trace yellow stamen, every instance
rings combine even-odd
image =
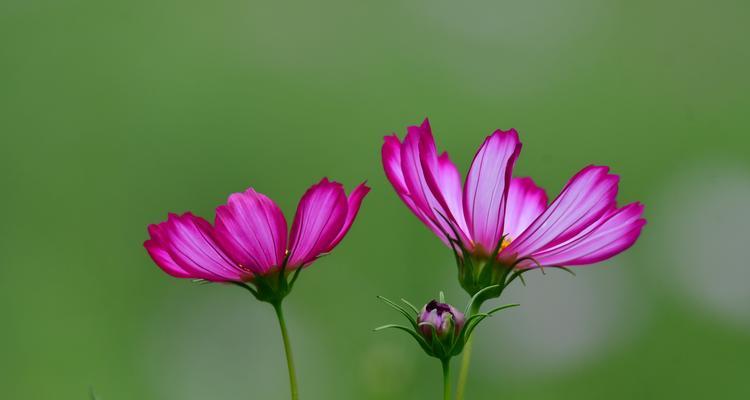
[[[512,240],[507,236],[503,239],[503,240],[500,247],[500,251],[501,251],[510,245]]]

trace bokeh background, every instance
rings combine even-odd
[[[373,333],[371,328],[401,317],[374,298],[378,294],[422,304],[444,289],[450,301],[462,305],[468,300],[456,282],[452,255],[400,202],[383,176],[378,155],[383,136],[430,117],[438,143],[465,172],[477,147],[493,129],[517,127],[525,144],[516,174],[532,176],[554,196],[572,174],[589,163],[607,164],[622,176],[620,200],[645,202],[649,223],[634,249],[608,262],[580,270],[576,278],[557,272],[529,277],[527,287],[514,286],[502,300],[522,303],[479,329],[467,399],[750,399],[750,267],[747,260],[750,192],[749,3],[745,1],[554,1],[334,1],[50,1],[4,0],[0,4],[0,343],[0,397],[7,399],[83,399],[91,386],[101,399],[287,399],[288,393],[281,343],[271,308],[233,286],[201,285],[170,278],[154,266],[143,249],[147,225],[188,209],[209,219],[229,194],[252,186],[276,199],[291,220],[299,195],[324,175],[342,181],[349,188],[367,178],[373,188],[351,233],[337,250],[304,273],[286,304],[304,399],[435,399],[440,395],[438,363],[426,357],[408,338],[395,332]]]

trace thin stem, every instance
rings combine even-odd
[[[456,400],[463,400],[463,396],[468,378],[468,375],[470,363],[473,344],[473,334],[467,342],[463,350],[463,354],[458,379],[456,393]],[[469,316],[477,314],[481,306],[481,304],[476,303],[472,305]]]
[[[450,372],[450,359],[441,360],[442,364],[443,376],[443,400],[450,400],[451,396]]]
[[[280,327],[284,345],[287,364],[289,376],[291,396],[291,400],[298,400],[298,390],[297,386],[296,375],[291,346],[283,313],[280,301],[272,304],[276,312]]]

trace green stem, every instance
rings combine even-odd
[[[296,379],[296,375],[291,346],[283,313],[280,301],[272,304],[276,312],[280,327],[284,345],[287,364],[289,376],[291,396],[291,400],[298,400],[298,391]]]
[[[442,364],[443,376],[443,400],[450,400],[451,396],[450,373],[450,359],[441,360]]]
[[[456,393],[456,400],[463,400],[463,396],[468,378],[468,375],[470,363],[473,344],[473,334],[467,342],[463,350],[463,354],[458,379]],[[481,304],[474,303],[470,311],[470,316],[478,313],[481,306]]]

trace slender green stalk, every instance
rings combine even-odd
[[[463,350],[463,354],[457,383],[456,394],[456,400],[463,400],[463,396],[468,378],[468,375],[473,345],[473,335],[467,342]],[[481,306],[481,304],[474,303],[471,308],[470,315],[474,315],[478,313]]]
[[[291,346],[283,313],[280,300],[278,303],[274,303],[272,304],[276,312],[282,335],[284,345],[287,364],[289,376],[291,396],[291,400],[299,400],[295,368]]]
[[[442,364],[443,376],[443,400],[450,400],[451,398],[450,370],[450,358],[441,360]]]

